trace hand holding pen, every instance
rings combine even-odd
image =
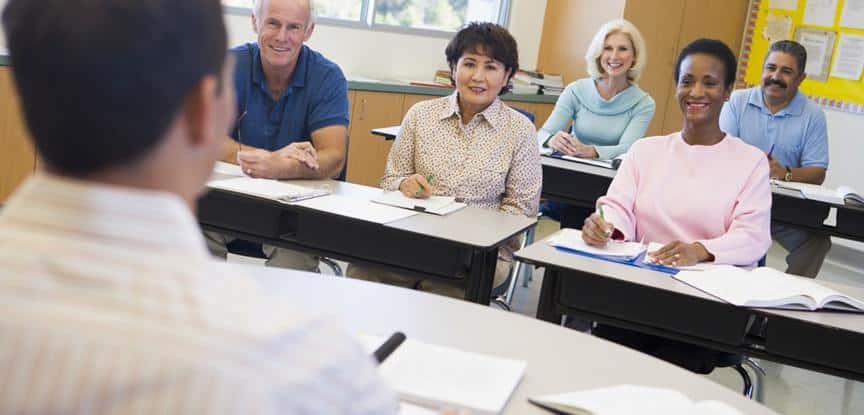
[[[435,178],[431,175],[424,176],[420,174],[413,174],[402,181],[399,187],[399,189],[405,196],[413,198],[419,198],[423,199],[432,196],[438,189],[432,184]]]
[[[584,242],[590,246],[604,246],[610,239],[614,230],[614,226],[606,221],[602,205],[598,205],[598,209],[585,220],[582,230],[582,237]]]

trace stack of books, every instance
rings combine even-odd
[[[563,91],[565,86],[562,78],[560,74],[546,74],[536,71],[519,70],[514,77],[514,93],[519,93],[516,89],[523,89],[527,91],[536,90],[535,92],[527,92],[541,94],[560,95]]]
[[[409,82],[411,85],[420,86],[434,87],[447,88],[453,88],[450,76],[451,76],[451,71],[444,69],[440,69],[435,72],[432,82],[420,81],[415,81],[413,80]]]

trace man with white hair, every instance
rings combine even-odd
[[[236,60],[235,77],[238,117],[231,135],[225,139],[223,161],[239,164],[245,173],[253,177],[277,179],[317,179],[338,177],[343,170],[347,151],[348,104],[346,79],[338,66],[304,44],[311,36],[315,27],[314,5],[311,0],[257,0],[253,6],[252,24],[258,40],[230,49]],[[264,245],[264,253],[268,258],[267,265],[315,271],[319,268],[316,256]],[[213,255],[225,257],[231,237],[207,231],[208,244]]]

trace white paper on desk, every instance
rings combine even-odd
[[[832,78],[833,77],[856,81],[860,79],[864,65],[864,36],[841,33],[838,44],[831,73]]]
[[[401,400],[419,405],[438,408],[447,407],[468,410],[477,415],[498,415],[506,405],[523,376],[527,365],[526,362],[464,351],[436,345],[428,344],[409,338],[389,357],[379,366],[379,371],[383,378],[399,395]],[[383,342],[384,338],[372,336],[361,336],[361,341],[370,353]]]
[[[217,161],[214,166],[214,173],[240,177],[245,175],[240,166],[235,164],[223,162],[224,161]]]
[[[626,242],[610,241],[605,246],[599,247],[590,246],[585,243],[582,238],[582,232],[576,229],[564,228],[549,238],[547,239],[547,243],[553,246],[581,252],[591,255],[611,257],[616,257],[625,260],[634,259],[643,253],[646,249],[644,244],[636,242]]]
[[[467,206],[465,203],[457,202],[454,197],[442,196],[431,196],[425,199],[411,198],[406,196],[399,191],[388,191],[372,199],[372,201],[376,203],[438,215],[446,215],[459,210]]]
[[[684,415],[697,414],[720,415],[742,415],[740,411],[724,403],[716,401],[704,401],[695,403],[683,393],[669,389],[624,384],[616,386],[575,392],[528,398],[532,402],[567,414],[590,415],[630,415],[634,414],[647,415]]]
[[[840,26],[847,28],[858,29],[864,29],[864,0],[845,0],[840,22]]]
[[[337,195],[326,196],[307,200],[296,203],[296,205],[306,207],[312,209],[375,223],[384,224],[407,218],[416,214],[418,212],[378,204],[362,199],[358,199]]]
[[[285,203],[293,203],[299,201],[326,195],[330,193],[330,189],[322,188],[306,187],[271,179],[267,179],[246,177],[236,177],[227,179],[213,180],[207,183],[208,187],[231,191],[239,193],[252,195]]]
[[[806,0],[803,24],[820,26],[833,27],[838,3],[838,0]],[[808,61],[811,59],[808,55]]]

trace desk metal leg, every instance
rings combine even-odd
[[[472,253],[471,267],[467,283],[465,298],[466,300],[486,305],[490,304],[490,299],[493,282],[497,264],[498,254],[498,249],[492,249],[487,251],[479,250],[474,250]]]
[[[551,267],[546,267],[540,293],[537,314],[537,318],[546,321],[556,324],[561,324],[562,314],[558,312],[555,306],[555,301],[554,297],[558,280],[558,272]]]

